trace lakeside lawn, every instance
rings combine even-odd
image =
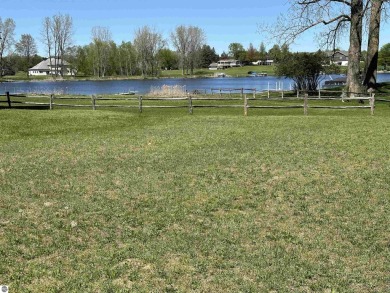
[[[260,73],[266,73],[269,75],[275,75],[275,66],[263,65],[257,66],[253,65],[253,66],[234,67],[221,70],[198,69],[194,71],[194,77],[200,77],[204,76],[211,77],[215,75],[213,74],[220,73],[224,73],[229,76],[234,77],[244,77],[248,76],[248,71],[254,71]],[[165,70],[161,72],[161,77],[183,77],[181,70]]]
[[[390,224],[390,131],[390,109],[388,105],[377,103],[375,116],[370,116],[368,110],[311,110],[309,116],[302,116],[302,110],[253,110],[248,118],[242,115],[242,109],[197,109],[193,116],[182,109],[148,109],[141,114],[131,110],[16,110],[0,110],[0,257],[1,284],[10,285],[10,292],[389,292]]]

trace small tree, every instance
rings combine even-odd
[[[3,22],[1,16],[0,19],[0,28],[1,36],[0,34],[1,39],[0,40],[0,77],[2,77],[4,72],[3,73],[4,61],[4,54],[11,49],[11,48],[14,43],[14,37],[15,23],[13,19],[8,18]]]
[[[267,53],[265,45],[262,41],[259,48],[259,59],[263,61],[266,60],[267,56]]]
[[[326,59],[326,55],[323,52],[319,51],[315,53],[290,53],[285,55],[282,61],[277,64],[276,69],[276,73],[278,76],[282,76],[293,79],[295,83],[295,90],[315,91],[319,86],[320,79],[323,69],[323,65]]]
[[[21,56],[24,59],[23,66],[21,69],[25,71],[27,74],[27,76],[29,76],[28,72],[29,66],[30,68],[32,64],[31,60],[33,56],[37,54],[37,47],[35,41],[31,35],[29,34],[22,34],[21,38],[19,42],[15,44],[16,51],[20,57]]]
[[[247,48],[246,60],[250,62],[252,62],[256,61],[260,59],[260,55],[258,50],[255,48],[254,47],[252,43],[250,43],[248,49]]]

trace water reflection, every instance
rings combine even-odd
[[[288,90],[293,87],[293,81],[289,79],[279,78],[272,76],[264,76],[260,77],[222,78],[196,78],[192,79],[178,78],[157,79],[143,80],[117,80],[95,81],[59,81],[55,82],[51,81],[12,82],[0,83],[0,94],[8,91],[14,93],[47,93],[70,94],[81,94],[85,95],[96,94],[106,94],[121,93],[131,91],[135,91],[142,95],[149,92],[151,88],[166,85],[172,86],[177,85],[183,86],[187,91],[192,92],[196,90],[204,92],[209,92],[213,89],[226,88],[234,88],[255,89],[259,91],[270,89],[281,89]],[[378,82],[390,81],[390,74],[378,74]],[[321,85],[327,80],[338,76],[324,76]]]

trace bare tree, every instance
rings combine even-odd
[[[308,30],[321,25],[325,25],[326,29],[322,35],[325,43],[330,44],[335,47],[338,40],[344,32],[349,31],[349,56],[347,82],[347,89],[351,92],[361,92],[361,83],[360,70],[359,66],[361,57],[362,31],[363,19],[369,0],[364,4],[363,0],[294,0],[291,5],[289,14],[280,18],[276,27],[273,31],[276,38],[281,39],[288,43],[292,42],[300,35]]]
[[[187,29],[185,26],[181,25],[181,26],[176,27],[175,31],[171,33],[171,40],[180,58],[180,65],[182,69],[182,75],[185,75],[185,70],[187,63],[188,54],[189,48],[189,34],[187,33]]]
[[[97,26],[92,28],[92,40],[93,56],[94,74],[100,77],[104,77],[106,73],[108,65],[110,49],[110,43],[112,40],[112,35],[110,30],[106,27],[101,27]]]
[[[176,27],[175,31],[171,33],[171,38],[172,42],[178,53],[180,57],[180,64],[182,68],[182,74],[184,75],[186,70],[190,69],[192,75],[195,66],[197,58],[197,54],[205,42],[205,36],[203,30],[197,27],[193,26],[189,26],[187,27],[182,25],[177,27]]]
[[[147,26],[138,29],[135,33],[134,46],[137,53],[137,58],[143,77],[149,74],[153,75],[157,75],[159,68],[159,60],[158,58],[160,50],[164,48],[165,44],[165,41],[160,33],[159,33]]]
[[[189,36],[190,36],[189,41],[189,66],[192,74],[194,73],[194,69],[196,65],[199,58],[199,54],[202,47],[205,42],[205,35],[202,29],[201,29],[197,27],[191,26],[188,28]]]
[[[49,59],[50,65],[51,66],[52,66],[51,62],[51,58],[53,47],[53,42],[52,27],[52,23],[50,18],[49,17],[45,17],[42,23],[42,27],[41,34],[42,40],[44,43],[45,44]]]
[[[72,42],[73,26],[73,21],[70,15],[64,15],[58,14],[60,15],[55,16],[55,22],[57,23],[56,27],[58,36],[58,50],[59,54],[58,54],[60,62],[61,62],[61,68],[63,68],[64,57],[66,53],[66,49],[70,46]],[[61,74],[63,74],[63,70],[61,70]]]
[[[50,65],[53,66],[54,61],[54,75],[57,76],[59,72],[63,76],[63,65],[66,48],[70,46],[72,41],[73,29],[73,22],[71,16],[59,14],[52,17],[46,17],[43,21],[41,34],[43,42],[45,43],[48,54]]]
[[[12,46],[14,43],[14,37],[15,23],[13,19],[8,18],[3,22],[0,16],[0,30],[1,34],[0,45],[0,77],[2,77],[4,72],[4,54],[8,51],[9,51]]]
[[[369,88],[375,88],[377,79],[377,71],[378,61],[379,47],[380,31],[381,17],[384,3],[389,1],[383,0],[371,0],[370,18],[369,22],[368,37],[368,43],[366,60],[364,73],[364,77],[363,84]]]
[[[17,53],[21,56],[25,58],[26,62],[27,77],[28,76],[29,76],[28,72],[28,68],[31,66],[31,57],[37,54],[37,48],[36,43],[33,37],[29,34],[22,34],[21,37],[20,41],[15,44],[15,48]]]

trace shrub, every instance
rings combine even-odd
[[[278,63],[276,67],[276,75],[285,77],[293,79],[295,83],[295,89],[298,90],[314,91],[318,88],[321,76],[324,69],[324,64],[326,61],[326,56],[323,52],[319,51],[315,53],[292,53],[286,54],[281,62]]]

